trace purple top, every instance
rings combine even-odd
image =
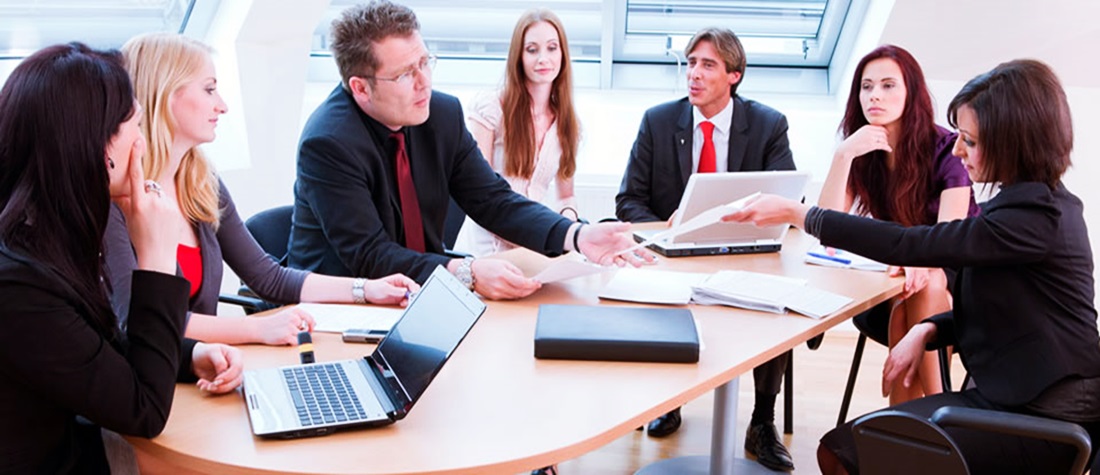
[[[962,187],[970,187],[972,182],[960,158],[952,154],[952,150],[958,134],[937,125],[937,137],[934,158],[936,162],[930,198],[927,206],[931,221],[925,224],[934,224],[938,215],[940,204],[940,194],[947,189]],[[980,209],[974,199],[973,192],[971,192],[969,209],[966,216],[970,217],[978,216]]]

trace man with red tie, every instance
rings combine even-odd
[[[293,224],[288,252],[290,266],[332,275],[374,278],[401,272],[422,283],[441,264],[473,290],[490,299],[520,299],[538,290],[540,283],[524,276],[514,265],[500,259],[457,259],[445,255],[442,240],[445,215],[451,198],[478,224],[513,243],[550,255],[575,250],[602,264],[641,263],[633,254],[616,255],[633,244],[627,223],[584,225],[513,192],[507,182],[490,168],[467,129],[457,98],[431,90],[434,61],[420,35],[418,20],[410,8],[382,0],[347,8],[332,25],[332,50],[342,81],[308,119],[299,143]]]
[[[793,170],[795,166],[787,138],[788,124],[784,115],[764,105],[738,96],[736,91],[745,71],[746,63],[744,50],[737,36],[729,29],[712,27],[699,30],[684,49],[688,60],[687,78],[689,93],[687,97],[653,107],[643,117],[616,200],[616,216],[624,222],[667,221],[677,209],[691,173],[779,170]],[[789,358],[784,354],[754,369],[756,402],[746,441],[746,448],[762,464],[774,470],[793,470],[790,454],[779,440],[774,424],[774,405]],[[662,437],[675,432],[681,424],[680,410],[677,409],[648,424],[649,436]]]

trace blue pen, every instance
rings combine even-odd
[[[835,262],[846,265],[850,265],[852,261],[849,259],[811,251],[807,254],[813,257]]]

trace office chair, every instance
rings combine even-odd
[[[246,227],[263,250],[282,265],[286,266],[290,232],[292,223],[293,205],[286,205],[269,209],[256,214],[244,221]],[[218,297],[220,302],[241,306],[247,315],[279,306],[263,300],[253,292],[242,282],[237,294],[222,294]]]
[[[838,427],[846,422],[853,391],[866,342],[868,337],[884,346],[888,346],[888,331],[890,312],[890,302],[883,302],[853,317],[852,322],[859,331],[859,335],[853,357],[837,422]],[[947,348],[937,348],[942,384],[945,391],[950,391],[952,387],[950,375],[950,357]],[[963,388],[968,384],[969,376],[963,381]]]
[[[938,410],[928,420],[911,414],[888,410],[866,415],[856,421],[853,428],[860,472],[873,475],[880,474],[912,475],[933,473],[940,475],[970,474],[970,470],[956,445],[944,428],[953,427],[1040,439],[1073,447],[1075,455],[1069,474],[1083,474],[1091,452],[1091,443],[1088,433],[1077,424],[1039,417],[996,411],[957,407],[945,407]]]

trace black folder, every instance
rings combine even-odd
[[[680,308],[650,308],[611,306],[556,305],[540,304],[534,340],[535,358],[617,361],[696,363],[699,358],[699,339],[691,310]]]

